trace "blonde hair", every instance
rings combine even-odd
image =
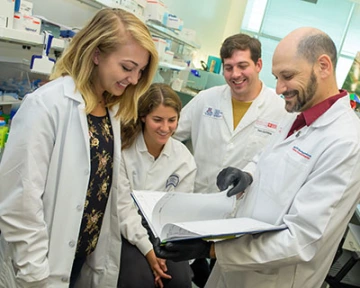
[[[140,98],[138,105],[138,119],[127,124],[121,126],[122,149],[129,148],[134,142],[139,133],[143,130],[144,124],[141,120],[142,117],[145,117],[149,114],[155,109],[161,105],[173,108],[177,112],[178,120],[180,116],[180,112],[182,108],[182,104],[180,99],[176,92],[172,89],[169,85],[161,83],[153,83],[150,87],[148,91]]]
[[[97,48],[106,55],[108,55],[115,51],[132,37],[139,45],[149,52],[150,56],[149,62],[137,84],[128,86],[121,97],[114,97],[108,92],[104,93],[107,107],[111,107],[118,103],[121,105],[116,115],[124,124],[137,120],[137,105],[139,97],[148,89],[156,72],[158,60],[158,55],[150,33],[148,29],[144,23],[134,15],[121,9],[116,9],[106,8],[99,11],[88,24],[75,35],[69,46],[64,52],[60,59],[56,62],[55,69],[50,78],[54,79],[62,76],[69,75],[73,78],[76,86],[76,90],[81,93],[86,105],[86,113],[90,113],[95,108],[98,103],[98,99],[94,92],[94,87],[91,80],[94,72],[95,65],[93,61],[93,57]]]

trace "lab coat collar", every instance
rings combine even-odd
[[[83,104],[85,104],[83,97],[82,97],[80,92],[77,89],[76,91],[76,86],[74,81],[72,77],[70,76],[65,76],[63,77],[64,85],[64,95],[74,100]]]
[[[64,85],[64,95],[80,103],[83,109],[84,108],[85,110],[85,102],[80,92],[76,90],[76,86],[74,81],[72,77],[70,76],[65,76],[63,77]],[[115,119],[115,116],[119,108],[119,104],[115,104],[113,107],[108,109],[109,110],[109,114],[112,119]],[[111,122],[115,122],[111,124],[113,125],[113,126],[118,124],[116,120]]]
[[[136,144],[138,151],[142,153],[149,153],[144,139],[143,133],[140,133],[138,137],[137,136]],[[160,158],[161,156],[162,155],[166,155],[164,156],[170,157],[171,153],[172,141],[173,139],[170,137],[166,143],[164,147],[159,156]]]
[[[282,128],[280,133],[283,134],[284,140],[282,143],[286,143],[293,140],[295,138],[300,138],[305,136],[312,129],[316,128],[320,128],[328,125],[335,121],[344,113],[351,112],[350,101],[349,94],[337,100],[323,115],[322,115],[309,126],[305,126],[300,130],[296,133],[293,134],[286,138],[286,136],[296,117],[297,113],[289,114],[289,117],[286,119],[290,119]]]
[[[79,103],[78,107],[83,134],[85,142],[86,144],[88,141],[88,127],[86,115],[85,110],[85,102],[80,92],[76,90],[76,86],[74,81],[71,76],[64,76],[63,78],[64,86],[63,84],[64,93],[65,97],[67,97]],[[108,109],[113,130],[114,138],[119,140],[120,134],[120,121],[116,120],[115,116],[119,108],[119,103]],[[87,153],[90,153],[88,145],[87,146]],[[114,157],[120,157],[117,152]],[[121,148],[121,143],[115,143],[116,145],[120,145]]]
[[[349,94],[346,94],[345,96],[339,99],[321,116],[316,120],[313,122],[312,127],[316,128],[321,127],[328,125],[334,121],[338,118],[343,114],[351,110]]]
[[[259,94],[253,101],[252,106],[259,108],[265,103],[265,99],[266,95],[265,90],[270,89],[265,86],[265,84],[261,81],[260,81],[262,86],[261,90]]]

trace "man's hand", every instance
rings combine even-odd
[[[233,185],[233,188],[228,191],[227,194],[228,197],[241,193],[251,184],[253,180],[251,175],[236,168],[230,167],[224,169],[218,174],[217,179],[217,185],[220,190],[221,191],[225,190],[231,185]]]
[[[199,239],[179,241],[173,242],[169,242],[162,246],[160,244],[160,239],[156,237],[154,244],[155,255],[160,258],[172,260],[176,262],[189,260],[193,259],[204,258],[210,258],[210,250],[213,242],[209,242]]]

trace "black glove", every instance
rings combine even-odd
[[[140,210],[138,210],[138,212],[141,217],[141,222],[143,227],[147,230],[150,242],[153,244],[155,240],[156,237],[154,235],[146,219]]]
[[[201,239],[197,239],[187,240],[182,241],[168,242],[161,246],[160,239],[156,237],[154,244],[154,249],[155,253],[158,258],[167,259],[171,260],[176,262],[202,258],[210,258],[210,249],[213,242],[208,242]]]
[[[222,191],[226,189],[231,185],[233,185],[233,188],[228,191],[227,194],[228,197],[235,195],[242,192],[251,184],[253,180],[251,175],[248,173],[232,167],[229,167],[224,169],[218,174],[217,179],[217,185],[221,192]]]

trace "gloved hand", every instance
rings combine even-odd
[[[153,243],[154,243],[155,239],[155,237],[150,227],[150,226],[145,218],[140,211],[139,209],[139,214],[141,215],[142,219],[141,219],[142,221],[141,222],[144,228],[147,230],[150,242]]]
[[[218,174],[217,179],[217,185],[220,190],[221,191],[225,190],[231,185],[233,185],[233,188],[228,191],[227,194],[228,197],[241,193],[251,184],[253,180],[251,175],[236,168],[230,167],[224,169]]]
[[[155,253],[158,258],[168,259],[176,262],[189,260],[193,259],[204,258],[210,258],[210,252],[211,246],[213,242],[208,242],[201,239],[186,240],[182,241],[172,242],[167,242],[165,245],[161,246],[160,239],[156,237],[154,244],[154,249]]]

